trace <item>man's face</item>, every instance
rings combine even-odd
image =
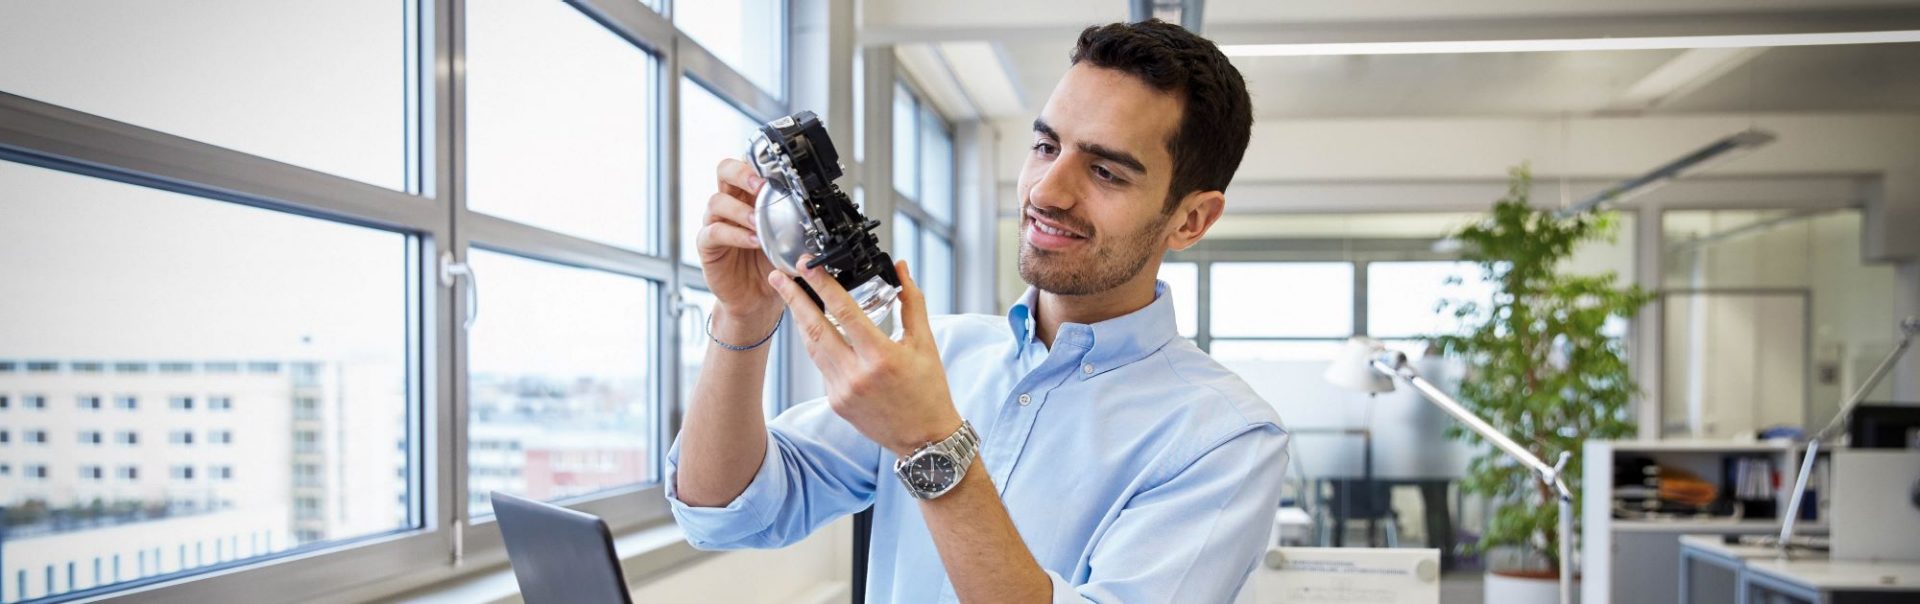
[[[1125,72],[1082,64],[1072,67],[1054,90],[1035,125],[1032,148],[1021,171],[1018,192],[1022,214],[1019,271],[1024,281],[1042,290],[1061,295],[1086,295],[1109,291],[1137,277],[1151,260],[1166,252],[1170,213],[1165,211],[1174,163],[1167,146],[1179,125],[1182,108],[1178,97],[1152,88]]]

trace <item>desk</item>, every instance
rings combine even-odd
[[[1682,538],[1682,580],[1681,601],[1687,603],[1728,602],[1735,604],[1871,604],[1920,601],[1920,562],[1881,562],[1839,561],[1818,557],[1789,560],[1779,560],[1771,548],[1725,544],[1719,536],[1690,535]]]

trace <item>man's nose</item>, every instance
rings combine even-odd
[[[1069,162],[1057,161],[1049,165],[1029,189],[1028,200],[1030,204],[1051,209],[1068,209],[1077,204],[1078,188],[1072,177],[1073,170],[1069,167]]]

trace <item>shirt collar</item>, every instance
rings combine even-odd
[[[1077,346],[1087,350],[1082,367],[1092,367],[1084,374],[1089,377],[1138,360],[1159,349],[1179,334],[1168,284],[1163,281],[1155,281],[1155,299],[1147,306],[1127,314],[1090,325],[1070,322],[1062,324],[1054,343],[1056,348],[1063,344]],[[1037,302],[1038,290],[1030,286],[1009,310],[1007,316],[1014,339],[1023,348],[1034,341],[1036,328],[1033,312]]]

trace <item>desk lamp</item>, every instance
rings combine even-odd
[[[1781,557],[1790,557],[1791,542],[1810,476],[1821,442],[1835,437],[1845,426],[1850,414],[1886,376],[1897,361],[1911,345],[1916,334],[1920,334],[1920,317],[1909,316],[1900,323],[1901,336],[1893,349],[1870,373],[1860,387],[1845,400],[1827,425],[1809,438],[1800,469],[1783,519],[1781,531],[1776,546]]]
[[[1571,604],[1573,595],[1572,577],[1573,497],[1561,474],[1571,455],[1562,451],[1557,462],[1550,465],[1476,415],[1413,369],[1404,353],[1388,350],[1378,341],[1364,336],[1350,339],[1325,373],[1325,379],[1336,386],[1373,395],[1394,390],[1393,378],[1397,377],[1407,382],[1426,399],[1483,438],[1530,469],[1544,483],[1552,485],[1559,508],[1559,603]]]

